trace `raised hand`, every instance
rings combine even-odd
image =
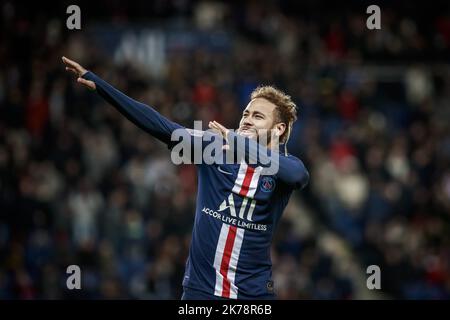
[[[228,129],[216,121],[210,121],[209,124],[209,128],[217,132],[226,140],[227,144],[222,147],[222,149],[227,150],[229,149],[228,139],[227,134],[228,136],[229,129]]]
[[[77,76],[77,82],[85,86],[89,89],[91,90],[95,90],[96,86],[94,82],[83,78],[81,77],[88,72],[85,68],[84,68],[78,63],[63,56],[62,60],[66,67],[66,71],[69,71],[73,73]]]

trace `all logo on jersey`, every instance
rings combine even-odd
[[[254,221],[252,219],[253,212],[256,204],[256,200],[253,200],[246,197],[244,198],[243,199],[238,215],[237,214],[236,207],[235,206],[233,193],[230,193],[228,198],[223,201],[220,206],[218,210],[218,212],[225,211],[223,210],[229,209],[230,211],[230,215],[233,217],[237,217],[237,216],[242,219],[245,219],[245,213],[247,209],[247,207],[249,207],[247,214],[246,220],[250,221]],[[250,205],[248,206],[248,203],[250,199]]]

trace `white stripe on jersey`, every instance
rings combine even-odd
[[[241,190],[242,186],[248,166],[243,160],[240,165],[238,174],[236,179],[235,184],[232,190],[233,193],[239,194]]]
[[[236,235],[229,266],[228,273],[227,277],[230,282],[230,298],[234,299],[238,299],[237,298],[238,289],[235,284],[235,277],[241,248],[244,236],[244,232],[245,230],[241,228],[237,228]]]
[[[218,296],[222,296],[223,277],[220,272],[222,259],[223,257],[226,242],[228,234],[229,229],[229,225],[223,223],[222,226],[218,241],[215,254],[214,265],[216,276],[215,291],[214,295]]]

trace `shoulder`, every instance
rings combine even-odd
[[[286,156],[284,153],[280,153],[280,156],[285,158],[286,159],[290,162],[303,166],[306,170],[306,168],[303,161],[298,157],[288,153]]]
[[[286,167],[288,174],[288,178],[286,179],[289,183],[289,184],[293,185],[295,189],[301,189],[305,187],[309,182],[310,178],[310,174],[303,161],[299,158],[293,155],[289,154],[285,155],[286,154],[280,154],[280,157],[283,157],[285,159]]]

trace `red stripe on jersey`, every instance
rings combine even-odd
[[[248,165],[245,175],[245,177],[243,181],[241,189],[239,193],[239,195],[244,196],[246,196],[249,190],[249,187],[255,170],[253,167],[249,166]]]
[[[223,277],[223,283],[222,296],[228,298],[230,297],[230,282],[227,277],[231,255],[233,248],[235,240],[237,227],[233,226],[230,226],[229,229],[226,242],[221,264],[220,271]]]

